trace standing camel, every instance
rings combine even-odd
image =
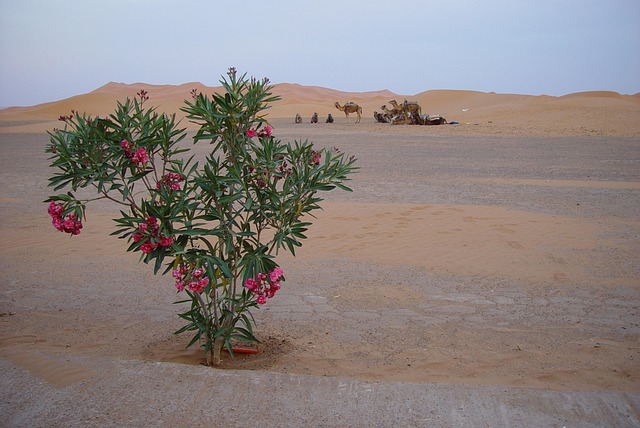
[[[362,108],[357,104],[352,102],[348,102],[346,103],[342,106],[337,102],[334,103],[335,107],[339,110],[344,112],[348,121],[349,117],[349,113],[356,113],[357,115],[357,119],[355,123],[359,123],[361,118],[362,110]]]

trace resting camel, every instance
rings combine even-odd
[[[393,116],[401,115],[402,111],[394,108],[395,109],[390,110],[385,106],[387,105],[384,105],[380,107],[383,112],[388,115]]]
[[[318,116],[317,112],[314,112],[312,116],[310,124],[311,123],[318,123]]]
[[[403,105],[399,106],[397,102],[394,100],[388,102],[397,110],[404,111],[405,111],[409,113],[416,113],[421,114],[421,108],[419,104],[417,102],[404,100]]]
[[[439,115],[420,115],[417,113],[409,113],[408,120],[404,122],[413,125],[436,125],[447,124],[447,120],[443,117]],[[397,122],[396,124],[402,122]]]
[[[337,102],[334,103],[335,107],[339,110],[344,112],[348,121],[349,117],[349,113],[356,113],[357,115],[357,119],[355,123],[359,123],[361,118],[362,110],[362,108],[357,104],[352,102],[348,102],[346,103],[342,106]]]
[[[401,124],[412,124],[410,115],[406,114],[404,112],[400,114],[392,117],[391,123],[394,125]]]
[[[296,113],[295,119],[295,123],[298,124],[302,123],[302,118],[299,113]]]
[[[373,115],[377,122],[380,123],[390,123],[392,120],[392,116],[388,114],[379,113],[376,111],[374,111]]]
[[[439,115],[427,115],[425,122],[425,125],[435,125],[448,124],[447,120],[443,117]]]

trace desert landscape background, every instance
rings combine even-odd
[[[497,385],[565,391],[639,391],[640,369],[640,94],[626,95],[606,91],[578,93],[558,97],[437,90],[406,96],[385,91],[350,93],[293,84],[277,84],[273,92],[283,97],[267,112],[276,137],[286,141],[307,138],[321,146],[336,147],[357,157],[360,170],[351,181],[352,193],[338,191],[327,195],[323,208],[297,257],[278,258],[288,280],[277,297],[255,313],[261,353],[225,360],[225,368],[395,382]],[[43,200],[54,191],[48,188],[47,130],[61,125],[57,118],[74,110],[103,116],[112,111],[116,102],[145,88],[158,110],[180,115],[179,106],[193,88],[206,93],[218,90],[195,83],[173,86],[110,83],[90,93],[43,105],[0,109],[0,158],[2,183],[0,262],[4,279],[0,297],[0,356],[53,388],[82,392],[110,374],[109,360],[201,364],[203,355],[198,348],[183,349],[189,338],[171,334],[181,326],[174,303],[178,298],[169,277],[153,277],[150,269],[125,252],[125,244],[110,235],[116,208],[102,202],[90,206],[84,232],[71,239],[53,230]],[[459,125],[422,126],[376,124],[372,114],[393,99],[419,101],[425,113],[441,115]],[[363,120],[359,125],[332,106],[336,102],[355,101],[363,107]],[[313,112],[318,112],[320,124],[308,123]],[[303,116],[303,124],[292,123],[296,112]],[[195,146],[195,153],[206,153],[207,147]],[[336,123],[323,123],[330,112]]]
[[[488,132],[502,134],[640,136],[640,93],[628,95],[605,91],[582,92],[562,96],[502,94],[457,90],[429,90],[413,95],[399,95],[387,90],[360,93],[336,91],[328,88],[282,83],[274,85],[273,93],[282,97],[268,112],[270,119],[294,119],[296,113],[302,114],[304,123],[308,123],[312,114],[317,112],[322,123],[330,112],[339,123],[346,122],[345,115],[334,107],[334,102],[354,101],[363,108],[364,123],[374,123],[373,113],[394,99],[401,103],[406,99],[419,102],[424,114],[441,115],[451,122],[475,126],[447,128],[447,132],[468,133]],[[1,132],[42,132],[58,126],[57,118],[74,110],[94,115],[105,116],[112,112],[117,101],[128,97],[133,98],[139,90],[146,90],[150,96],[149,104],[159,107],[162,111],[183,117],[180,108],[193,89],[203,93],[221,92],[222,87],[209,87],[197,82],[175,85],[151,85],[142,83],[126,84],[111,82],[89,93],[54,102],[28,107],[13,107],[0,110]],[[430,129],[430,132],[444,132],[440,129]]]

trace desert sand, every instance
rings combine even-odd
[[[284,97],[268,113],[277,137],[287,141],[308,138],[320,146],[335,147],[358,158],[359,172],[353,176],[352,192],[330,192],[298,255],[278,257],[287,279],[279,295],[255,313],[260,354],[225,359],[223,370],[242,370],[331,377],[371,381],[519,387],[559,391],[618,391],[638,394],[640,384],[640,95],[593,92],[556,97],[431,90],[411,97],[388,92],[342,93],[328,89],[281,83],[275,90]],[[73,239],[52,229],[43,201],[50,193],[45,131],[60,125],[55,118],[74,109],[105,116],[118,100],[145,88],[160,109],[174,113],[192,88],[214,91],[196,83],[179,86],[126,85],[111,83],[89,94],[38,106],[0,110],[0,157],[3,188],[0,252],[3,279],[0,297],[0,357],[55,389],[86,388],[109,373],[105,359],[196,365],[204,362],[199,348],[184,349],[189,337],[171,334],[181,326],[173,302],[179,299],[169,277],[153,276],[150,268],[125,251],[125,243],[109,235],[117,209],[106,203],[90,205],[84,231]],[[420,126],[375,124],[372,112],[393,99],[419,100],[425,113],[440,114],[459,125]],[[359,125],[333,107],[334,100],[359,102],[365,111]],[[321,124],[309,124],[311,113],[318,112]],[[304,117],[302,125],[292,123],[296,112]],[[329,112],[337,121],[331,125],[323,122]]]

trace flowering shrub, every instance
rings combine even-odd
[[[219,365],[221,348],[226,347],[233,356],[232,342],[236,340],[256,341],[250,310],[264,304],[280,290],[286,276],[274,260],[280,249],[294,253],[310,224],[304,216],[320,208],[318,192],[339,188],[350,190],[344,183],[356,168],[354,158],[345,156],[336,149],[316,148],[308,141],[284,144],[273,136],[273,130],[261,113],[279,98],[272,95],[268,80],[249,79],[230,68],[227,78],[221,80],[225,93],[208,96],[194,90],[182,109],[188,120],[199,125],[192,142],[209,144],[210,151],[204,160],[195,161],[187,145],[181,143],[187,134],[176,122],[175,115],[160,114],[144,105],[150,95],[141,90],[137,97],[118,104],[114,113],[105,118],[94,118],[74,111],[70,116],[59,116],[65,127],[49,133],[51,143],[47,150],[57,171],[49,181],[56,190],[71,188],[67,192],[48,197],[49,211],[55,229],[75,235],[80,234],[87,204],[96,199],[107,199],[120,206],[120,216],[114,220],[117,226],[113,234],[128,241],[128,251],[140,253],[144,262],[152,264],[155,273],[172,273],[177,292],[187,295],[179,304],[189,303],[189,309],[178,315],[187,323],[175,333],[194,332],[188,347],[196,342],[204,346],[208,365]],[[93,188],[98,194],[94,199],[81,199],[75,193],[82,188]]]

